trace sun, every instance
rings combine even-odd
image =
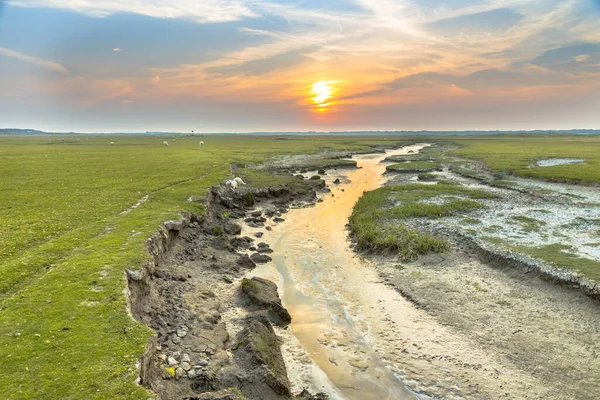
[[[311,91],[315,96],[311,99],[319,111],[325,111],[330,104],[331,104],[330,100],[333,95],[333,89],[329,81],[318,81],[312,85]]]

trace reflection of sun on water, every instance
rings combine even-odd
[[[316,95],[311,99],[316,106],[317,111],[322,112],[327,111],[327,107],[331,104],[330,100],[333,94],[333,89],[327,81],[320,81],[312,84],[312,93]]]

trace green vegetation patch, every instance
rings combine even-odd
[[[481,203],[473,200],[480,199],[495,198],[496,196],[486,191],[470,189],[455,185],[437,183],[437,185],[428,185],[408,184],[383,187],[373,191],[365,193],[358,201],[350,218],[350,228],[357,241],[357,248],[362,251],[377,252],[398,252],[402,260],[409,260],[431,251],[436,252],[443,252],[448,250],[448,243],[444,240],[406,226],[402,221],[408,218],[437,218],[455,215],[467,211],[483,207]],[[440,197],[441,196],[462,196],[458,198],[452,198],[441,204],[422,202]]]
[[[591,182],[600,182],[600,138],[596,135],[491,135],[486,136],[456,137],[448,140],[460,146],[452,154],[471,159],[483,160],[493,171],[500,172],[505,171],[527,177],[556,181]],[[550,158],[578,158],[587,160],[585,164],[570,164],[538,168],[530,168],[537,160]]]
[[[434,181],[438,179],[438,176],[434,175],[436,174],[426,173],[421,173],[418,175],[418,179],[422,181]]]
[[[430,161],[415,161],[411,162],[392,164],[385,167],[388,172],[429,172],[440,168],[440,164]]]
[[[542,227],[547,224],[546,222],[533,218],[525,216],[514,216],[510,217],[511,220],[516,222],[520,224],[523,231],[527,233],[534,232],[539,232]]]

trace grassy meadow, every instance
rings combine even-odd
[[[403,221],[409,218],[439,218],[454,215],[474,209],[483,208],[483,205],[475,200],[496,197],[487,191],[470,189],[448,183],[439,183],[435,185],[406,184],[382,187],[373,191],[365,193],[358,201],[350,218],[350,228],[357,241],[357,248],[364,251],[375,252],[397,252],[402,260],[408,261],[431,251],[436,252],[443,252],[449,250],[449,245],[445,240],[409,227]],[[427,201],[443,195],[447,200],[442,204],[431,203]]]
[[[178,218],[180,212],[203,212],[200,200],[210,187],[231,176],[231,163],[247,164],[260,163],[278,154],[315,153],[324,149],[347,150],[364,150],[369,145],[390,143],[371,138],[349,137],[297,137],[280,140],[275,137],[230,136],[180,137],[114,136],[61,136],[42,136],[20,137],[0,137],[0,397],[4,399],[146,399],[150,394],[134,382],[138,375],[136,363],[144,349],[151,332],[127,314],[125,269],[137,269],[148,257],[143,244],[164,220]],[[279,179],[249,170],[245,178],[258,184],[281,183]],[[162,147],[163,140],[169,140],[170,147]],[[198,144],[201,139],[206,143],[201,149]]]
[[[566,180],[576,182],[600,182],[600,136],[548,135],[497,135],[493,136],[476,136],[445,138],[435,141],[439,143],[450,142],[460,145],[460,149],[454,150],[451,154],[471,159],[481,160],[495,171],[502,171],[511,172],[524,177],[561,181]],[[580,158],[585,160],[585,164],[578,164],[528,168],[537,161],[546,158]]]

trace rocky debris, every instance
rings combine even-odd
[[[255,237],[260,238],[265,234],[262,232],[256,232],[254,235]]]
[[[253,295],[253,301],[233,285],[249,269],[255,268],[257,262],[264,263],[273,260],[267,255],[256,252],[251,255],[236,253],[236,250],[253,248],[253,237],[239,237],[242,228],[232,219],[251,218],[250,224],[263,225],[267,218],[279,217],[292,201],[306,205],[316,201],[316,190],[325,181],[295,181],[284,186],[260,189],[242,187],[235,191],[228,188],[214,187],[208,193],[205,204],[206,215],[185,215],[183,221],[167,221],[147,243],[147,248],[152,257],[139,271],[127,271],[130,296],[131,311],[134,317],[154,330],[155,334],[140,362],[140,383],[154,392],[160,399],[242,399],[241,394],[250,399],[278,400],[292,398],[278,339],[268,319],[282,325],[289,324],[291,317],[282,306],[274,283],[262,284],[265,290]],[[237,303],[237,296],[244,296],[251,306],[251,317],[241,320],[227,316],[224,320],[221,314]],[[231,340],[225,324],[238,324],[239,340]],[[267,252],[272,251],[266,243],[261,243],[256,250]],[[259,202],[264,211],[248,210]],[[258,305],[257,300],[271,304],[265,307]]]
[[[320,169],[316,172],[320,175],[325,175],[326,173],[327,172],[323,169]]]
[[[238,363],[250,366],[246,371],[246,375],[242,379],[246,385],[251,384],[251,390],[256,390],[262,385],[266,385],[271,388],[273,392],[281,396],[291,397],[290,385],[284,361],[280,349],[281,343],[267,318],[260,314],[251,314],[244,321],[245,328],[239,333],[235,340],[238,345],[233,351],[234,358]]]
[[[286,220],[280,217],[276,217],[272,219],[274,220],[273,221],[277,223],[283,222]]]
[[[311,177],[310,180],[320,180],[321,178],[321,176],[317,175],[315,175]]]
[[[268,310],[270,316],[274,323],[281,326],[288,325],[291,321],[291,317],[288,311],[283,307],[279,297],[276,284],[266,279],[254,277],[251,279],[243,279],[241,285],[242,291],[246,296],[250,303],[250,310]]]
[[[230,389],[222,390],[215,392],[209,392],[196,396],[188,397],[184,400],[244,400],[245,396],[238,390]]]
[[[265,226],[265,228],[267,231],[271,231],[272,229],[273,228],[269,226]]]
[[[300,394],[296,396],[297,399],[302,400],[329,400],[329,396],[323,393],[318,393],[314,395],[311,394],[308,390],[304,389]]]
[[[258,217],[249,217],[244,220],[244,222],[249,223],[263,223],[267,221],[265,217],[260,216]]]
[[[334,185],[335,183],[336,185],[341,183],[340,179],[338,178],[337,178],[333,181]]]
[[[256,263],[246,254],[242,254],[236,261],[237,264],[242,267],[248,269],[253,269],[256,267]]]
[[[229,221],[224,224],[223,229],[224,232],[230,235],[238,235],[242,232],[242,227],[234,222]]]
[[[258,264],[262,263],[266,263],[272,261],[272,259],[270,256],[263,254],[257,253],[253,253],[250,257],[252,261]]]
[[[257,245],[257,251],[260,253],[272,253],[273,251],[267,243],[261,242]]]

